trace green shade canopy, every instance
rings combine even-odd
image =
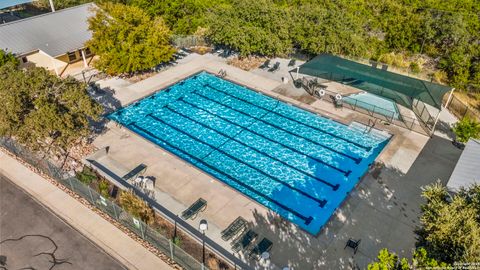
[[[328,54],[321,54],[299,67],[299,73],[317,77],[342,83],[378,95],[395,100],[399,104],[411,108],[413,100],[416,99],[439,109],[441,109],[442,100],[445,93],[449,92],[452,88],[448,86],[441,85],[376,68]]]

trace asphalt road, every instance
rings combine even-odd
[[[126,269],[123,265],[110,256],[76,230],[7,179],[0,174],[0,269],[53,269],[57,270],[64,269]]]

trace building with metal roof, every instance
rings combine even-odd
[[[0,49],[10,52],[19,57],[24,65],[33,64],[55,71],[58,76],[71,63],[83,60],[85,67],[88,66],[87,57],[90,56],[90,52],[84,45],[91,37],[91,33],[88,29],[88,18],[93,15],[93,10],[96,6],[92,3],[81,5],[12,22],[0,25]]]
[[[457,163],[447,184],[448,189],[453,192],[458,192],[462,187],[466,188],[474,184],[480,184],[480,140],[470,139],[467,143]]]

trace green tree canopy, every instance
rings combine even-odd
[[[212,8],[222,2],[224,0],[176,0],[162,1],[140,0],[127,0],[126,2],[130,5],[136,6],[143,9],[152,16],[161,16],[172,30],[174,34],[183,35],[188,35],[192,34],[197,30],[199,26],[204,26],[208,9]]]
[[[97,10],[96,15],[89,19],[89,29],[93,31],[92,39],[85,44],[95,53],[100,56],[99,60],[94,63],[95,67],[109,74],[123,74],[146,70],[151,68],[159,64],[170,60],[175,50],[170,44],[170,31],[161,18],[152,19],[146,12],[139,8],[134,6],[128,6],[121,4],[104,4],[102,8]]]
[[[0,49],[0,67],[8,63],[11,63],[15,65],[15,66],[19,64],[19,63],[18,59],[13,55],[14,54],[8,53]]]
[[[439,260],[452,264],[455,262],[479,262],[480,256],[480,186],[475,186],[464,190],[451,198],[445,187],[437,183],[426,187],[422,195],[427,200],[426,204],[422,206],[422,215],[421,220],[422,228],[419,233],[419,245],[425,247],[429,255]]]
[[[456,136],[456,140],[460,142],[465,143],[471,138],[477,139],[480,138],[480,123],[478,123],[475,119],[467,117],[465,117],[460,121],[458,122],[454,125],[453,130]]]
[[[444,268],[448,266],[446,263],[439,262],[436,260],[429,257],[426,250],[424,248],[420,248],[414,251],[412,260],[409,263],[409,260],[405,258],[399,258],[396,254],[385,249],[380,250],[376,261],[368,265],[368,270],[398,270],[421,269],[438,267],[442,267]]]
[[[221,5],[216,8],[209,19],[209,31],[208,36],[214,43],[224,45],[239,51],[242,56],[257,54],[273,56],[274,55],[284,55],[291,51],[292,47],[289,31],[290,25],[288,12],[274,4],[271,0],[233,0],[231,5]]]
[[[58,147],[62,149],[66,149],[79,139],[89,134],[89,120],[97,118],[101,112],[101,107],[91,99],[86,91],[86,86],[72,78],[63,79],[51,74],[43,68],[33,68],[25,70],[18,69],[14,64],[10,63],[0,67],[0,117],[0,136],[11,136],[35,150],[46,149],[47,145]]]

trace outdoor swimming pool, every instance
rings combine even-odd
[[[390,119],[399,119],[399,112],[397,107],[395,101],[373,94],[366,92],[362,92],[364,93],[355,94],[345,97],[345,102],[374,112],[385,116]]]
[[[289,220],[310,233],[316,235],[366,171],[389,140],[389,135],[365,134],[359,130],[319,116],[207,73],[202,72],[117,111],[108,117],[154,143],[171,152]]]

